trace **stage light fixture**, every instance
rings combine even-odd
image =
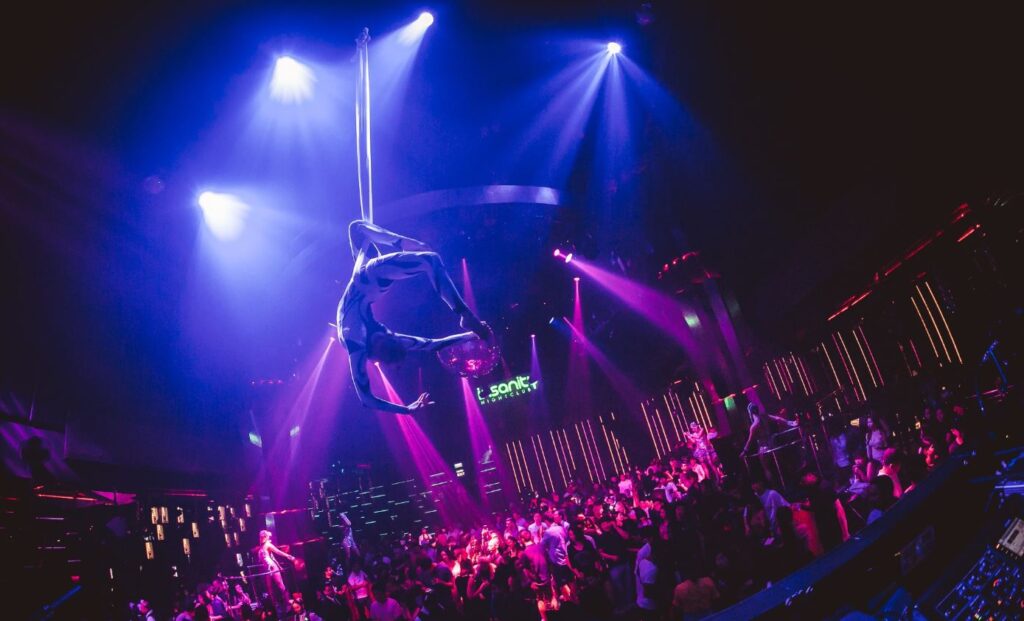
[[[581,277],[577,276],[573,278],[573,279],[575,283],[579,283],[580,282],[580,278]]]
[[[276,60],[270,86],[271,96],[278,101],[290,104],[300,103],[312,97],[314,85],[316,81],[314,73],[309,67],[289,56],[281,56]]]
[[[614,55],[621,53],[622,49],[622,45],[618,42],[612,41],[607,44],[606,48],[608,53]]]
[[[232,240],[237,238],[242,232],[250,208],[246,203],[234,195],[209,191],[204,191],[197,197],[197,203],[203,213],[204,221],[212,233],[218,238],[224,240]]]
[[[561,258],[567,264],[571,262],[573,257],[573,252],[563,253],[560,249],[556,249],[552,255],[557,258]]]
[[[423,28],[427,28],[434,23],[434,17],[429,11],[423,11],[419,16],[417,20]]]

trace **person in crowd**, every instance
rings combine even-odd
[[[840,500],[830,485],[822,480],[816,471],[812,469],[806,469],[802,474],[800,480],[800,486],[805,498],[804,503],[806,509],[812,513],[819,541],[824,552],[831,550],[849,538],[849,534],[845,510]]]
[[[875,462],[881,463],[885,449],[889,447],[889,430],[880,417],[871,412],[865,419],[865,445],[868,458]]]
[[[714,608],[716,601],[721,597],[714,580],[691,569],[682,574],[683,579],[673,588],[672,601],[672,618],[681,621],[694,621],[708,615]]]
[[[882,465],[877,474],[886,476],[892,481],[893,487],[893,494],[897,499],[901,497],[903,493],[903,487],[900,477],[900,473],[902,469],[902,457],[899,450],[893,447],[885,449],[882,458]]]
[[[355,606],[361,618],[367,618],[369,613],[370,597],[372,585],[368,576],[363,569],[362,564],[359,560],[355,560],[352,564],[352,568],[347,579],[347,585],[351,591]]]
[[[777,491],[767,487],[765,480],[760,479],[753,481],[752,490],[760,501],[764,509],[770,528],[774,532],[777,526],[776,517],[779,508],[785,507],[789,508],[789,502]]]
[[[870,510],[866,520],[866,524],[871,524],[881,517],[897,500],[894,491],[894,486],[892,481],[888,476],[882,475],[877,475],[871,482],[867,491],[867,499]]]
[[[378,583],[372,588],[373,600],[369,606],[368,617],[370,621],[398,621],[403,618],[404,611],[401,605],[392,597],[388,595],[387,590],[384,585]]]
[[[136,603],[132,605],[132,621],[156,621],[156,616],[148,600],[146,599],[141,599]]]

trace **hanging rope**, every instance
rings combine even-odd
[[[370,39],[368,28],[364,28],[357,41],[358,77],[355,104],[357,171],[360,208],[362,219],[370,222],[374,221],[372,177],[372,164],[370,130],[371,125],[370,112],[370,88],[368,46]]]

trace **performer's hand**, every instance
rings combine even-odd
[[[424,392],[414,401],[407,406],[410,412],[419,410],[435,403],[429,400],[429,393]]]

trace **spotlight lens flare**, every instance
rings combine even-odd
[[[622,45],[618,42],[612,41],[607,44],[606,48],[608,53],[614,55],[621,53],[622,49]]]
[[[435,19],[433,15],[427,11],[423,11],[419,16],[417,20],[424,28],[428,27],[433,24]]]
[[[227,241],[237,239],[243,231],[250,208],[247,204],[234,195],[209,191],[204,191],[197,197],[197,202],[202,212],[205,224],[217,238]]]
[[[276,60],[270,86],[270,93],[273,99],[288,104],[296,104],[307,100],[312,97],[316,78],[312,69],[289,56],[281,56]]]

